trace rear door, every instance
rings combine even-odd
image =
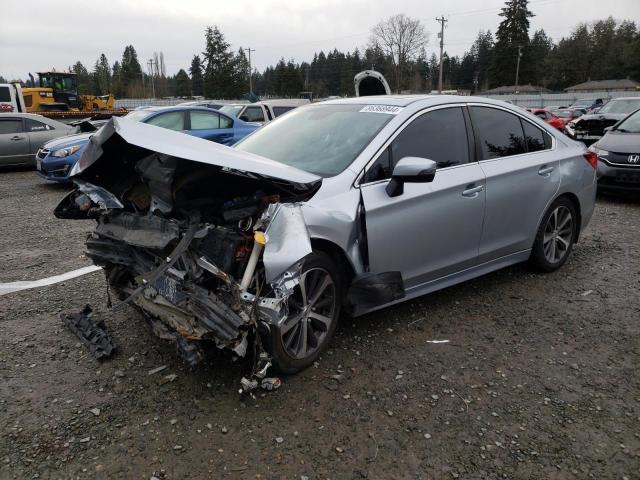
[[[476,135],[480,165],[486,176],[486,215],[479,255],[479,264],[531,248],[541,217],[560,186],[560,171],[559,158],[553,151],[552,137],[541,128],[525,119],[505,109],[491,106],[471,106],[470,111]]]
[[[0,165],[18,165],[31,164],[35,163],[35,159],[30,153],[29,138],[24,130],[23,119],[20,117],[15,117],[4,115],[0,118]]]
[[[189,112],[190,121],[188,134],[226,145],[233,143],[233,121],[214,111],[194,110]]]
[[[485,207],[484,174],[478,163],[474,161],[473,144],[464,107],[456,106],[435,109],[419,115],[396,135],[373,163],[369,165],[361,182],[361,192],[364,204],[370,272],[400,271],[407,290],[430,281],[476,265]],[[435,160],[439,164],[434,180],[429,183],[405,183],[403,194],[390,198],[385,190],[395,164],[407,155]]]

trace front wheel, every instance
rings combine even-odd
[[[269,338],[274,365],[285,374],[295,373],[310,366],[327,347],[334,333],[340,313],[342,285],[339,270],[330,256],[320,251],[314,251],[305,258],[299,285],[295,287],[294,292],[288,299],[289,316],[278,326],[271,326]]]
[[[534,266],[545,272],[550,272],[558,269],[565,263],[571,252],[576,236],[576,232],[578,225],[578,219],[575,206],[569,199],[562,197],[552,203],[542,220],[535,239],[530,260]]]

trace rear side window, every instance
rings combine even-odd
[[[29,132],[36,132],[54,130],[54,128],[47,124],[28,118],[26,120],[26,131]]]
[[[527,151],[522,127],[519,117],[515,115],[502,110],[488,107],[471,107],[473,117],[475,130],[480,142],[480,150],[481,160],[493,159],[508,156],[521,154]]]
[[[460,107],[441,109],[426,113],[417,118],[400,133],[378,158],[365,174],[364,181],[366,183],[390,178],[395,165],[400,159],[410,156],[429,159],[437,162],[439,169],[462,164],[469,162],[469,149],[467,133],[463,112]]]
[[[10,103],[11,101],[11,97],[9,87],[3,86],[5,87],[0,87],[0,102],[5,102]]]
[[[190,111],[191,125],[191,130],[220,129],[220,119],[219,115],[215,113],[196,111]]]
[[[184,113],[181,111],[174,111],[157,115],[153,117],[145,122],[146,123],[168,129],[170,130],[181,131],[185,129],[184,122]]]
[[[0,119],[0,134],[10,134],[19,133],[23,132],[22,121],[21,119]]]

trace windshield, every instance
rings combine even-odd
[[[583,100],[579,100],[572,104],[573,107],[580,107],[584,106],[585,107],[589,107],[594,104],[594,100],[586,99],[581,99]]]
[[[238,113],[241,111],[244,106],[245,105],[224,105],[218,110],[229,115],[233,117],[237,117]]]
[[[375,136],[394,116],[385,113],[361,112],[363,105],[318,105],[296,109],[261,128],[241,142],[236,145],[237,149],[257,154],[276,161],[325,177],[336,175],[348,167]]]
[[[633,114],[628,117],[616,127],[616,131],[621,131],[625,133],[640,133],[640,109]]]
[[[609,113],[616,114],[627,114],[632,112],[640,107],[640,98],[636,99],[628,100],[612,100],[599,110],[599,114]]]
[[[131,120],[137,121],[141,121],[145,118],[150,114],[150,111],[146,110],[135,110],[126,114],[125,117]]]

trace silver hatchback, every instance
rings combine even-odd
[[[138,306],[156,325],[153,330],[193,351],[201,341],[210,340],[239,354],[264,349],[264,357],[285,372],[295,372],[311,364],[328,344],[342,310],[357,316],[527,260],[543,271],[552,271],[563,265],[594,212],[597,156],[525,111],[505,103],[481,98],[449,96],[380,96],[330,101],[298,108],[250,135],[232,149],[116,118],[95,136],[74,171],[77,188],[59,206],[55,214],[64,218],[98,218],[98,225],[88,244],[88,256],[105,268],[111,286],[124,301]]]

